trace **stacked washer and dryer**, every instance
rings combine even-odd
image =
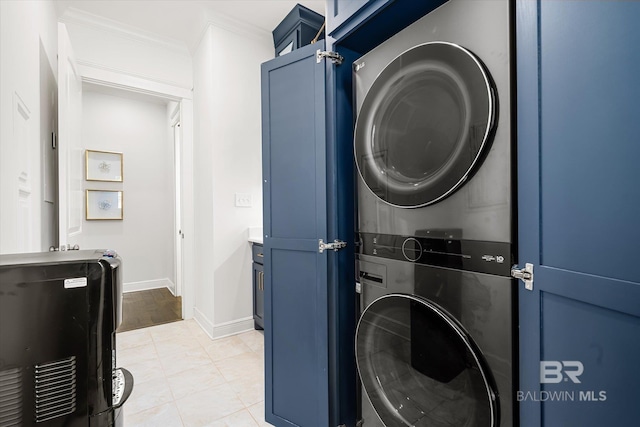
[[[358,181],[358,231],[360,242],[356,269],[361,287],[361,310],[356,335],[356,355],[362,390],[362,419],[364,426],[407,426],[504,427],[517,425],[517,407],[514,399],[517,380],[516,285],[510,274],[514,249],[513,147],[511,123],[511,12],[508,0],[450,0],[390,39],[354,63],[357,119],[353,149],[360,177]]]

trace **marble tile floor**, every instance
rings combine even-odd
[[[124,406],[124,427],[249,427],[270,426],[264,419],[264,341],[262,332],[250,331],[212,341],[192,319],[119,333],[117,333],[117,365],[128,369],[134,375],[134,391]]]

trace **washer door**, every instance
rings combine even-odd
[[[355,157],[360,175],[371,191],[382,200],[392,205],[402,207],[419,207],[434,203],[450,195],[467,180],[492,138],[496,108],[495,92],[487,72],[474,54],[459,45],[442,42],[434,42],[417,46],[400,55],[381,72],[366,95],[357,119],[354,142]]]
[[[358,368],[364,390],[377,414],[385,426],[464,426],[493,427],[499,425],[496,387],[485,361],[476,345],[456,320],[439,306],[420,297],[402,294],[389,294],[376,300],[365,309],[359,321],[356,334],[356,355]]]

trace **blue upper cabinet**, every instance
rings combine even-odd
[[[333,36],[339,30],[349,27],[350,29],[357,28],[358,24],[369,17],[394,0],[327,0],[327,34]]]
[[[447,1],[445,0],[327,0],[327,32],[329,46],[338,45],[364,54],[398,32]]]

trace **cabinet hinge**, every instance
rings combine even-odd
[[[514,278],[519,279],[523,281],[525,285],[525,289],[532,291],[533,289],[533,281],[534,277],[533,270],[533,263],[526,263],[524,269],[519,269],[517,265],[514,265],[511,270],[511,276]]]
[[[337,239],[330,243],[326,243],[322,240],[324,239],[319,239],[319,253],[323,253],[326,250],[332,250],[336,251],[343,248],[347,246],[346,242]]]
[[[341,65],[344,59],[341,55],[336,52],[328,51],[321,51],[319,48],[316,52],[316,62],[319,63],[323,60],[321,59],[327,58],[331,60],[333,64]]]

